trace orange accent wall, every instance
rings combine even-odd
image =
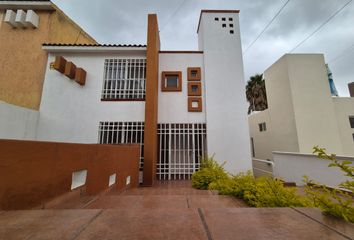
[[[156,168],[157,156],[158,152],[157,145],[158,141],[157,136],[157,124],[158,102],[158,76],[159,60],[160,40],[158,27],[157,14],[149,14],[148,17],[147,46],[147,56],[146,79],[146,91],[145,114],[144,146],[144,159],[143,180],[143,184],[147,186],[151,186],[153,184],[156,177]]]
[[[131,183],[127,187],[138,187],[138,181],[140,146],[136,144],[129,145],[78,144],[47,142],[6,140],[0,140],[0,209],[6,210],[15,209],[27,209],[35,207],[45,202],[62,195],[71,192],[72,173],[79,170],[87,170],[86,190],[89,195],[95,195],[103,191],[108,188],[109,175],[117,173],[116,185],[114,187],[118,190],[126,188],[126,177],[131,175]]]

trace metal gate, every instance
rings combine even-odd
[[[206,148],[207,144],[206,127],[205,123],[187,123],[182,124],[176,123],[163,124],[158,124],[158,140],[159,153],[157,167],[157,176],[159,180],[177,180],[190,179],[191,175],[200,167],[200,161],[201,157],[207,154]]]

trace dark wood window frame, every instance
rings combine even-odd
[[[164,71],[162,72],[161,81],[161,91],[164,92],[178,92],[182,91],[182,72],[180,71]],[[168,87],[165,85],[166,77],[168,77],[169,76],[177,76],[178,80],[177,87]]]

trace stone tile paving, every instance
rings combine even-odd
[[[203,191],[192,189],[190,182],[161,182],[150,188],[141,188],[128,190],[123,193],[109,193],[99,197],[93,202],[81,206],[89,209],[55,209],[0,212],[0,239],[119,239],[204,239],[208,240],[227,239],[354,239],[354,225],[323,215],[317,209],[299,208],[249,208],[240,200],[226,196],[219,196],[210,191]],[[65,203],[63,207],[78,206]]]

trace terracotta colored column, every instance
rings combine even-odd
[[[351,97],[354,97],[354,82],[348,84],[349,92]]]
[[[148,14],[147,48],[146,86],[145,118],[144,143],[144,158],[143,181],[143,185],[147,186],[151,186],[153,184],[156,177],[156,168],[157,156],[158,152],[157,145],[158,140],[157,137],[157,125],[158,103],[158,80],[159,58],[160,42],[157,18],[157,14]]]

